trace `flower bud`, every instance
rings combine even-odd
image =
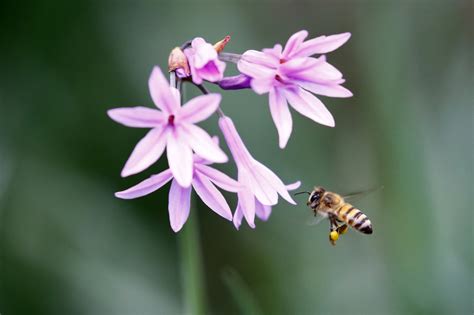
[[[170,53],[168,61],[168,68],[169,72],[173,71],[177,71],[176,72],[179,77],[187,77],[190,75],[190,71],[187,59],[185,55],[182,50],[178,47],[175,47]]]
[[[220,53],[224,48],[229,41],[230,41],[231,37],[232,36],[228,35],[224,37],[225,38],[215,44],[213,46],[217,53]]]
[[[229,77],[225,77],[217,83],[222,89],[227,90],[234,90],[250,88],[251,87],[250,83],[252,79],[248,76],[240,74],[240,75]]]

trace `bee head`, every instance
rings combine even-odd
[[[307,203],[307,205],[311,207],[311,208],[315,208],[319,206],[321,198],[325,192],[325,189],[321,187],[315,187],[314,189],[309,196]]]

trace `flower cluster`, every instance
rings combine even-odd
[[[284,48],[279,44],[261,51],[249,50],[241,55],[222,51],[230,39],[229,35],[214,45],[199,37],[171,51],[169,61],[170,83],[158,67],[154,67],[148,81],[151,98],[157,108],[141,107],[116,108],[108,111],[109,117],[119,123],[129,127],[150,129],[134,148],[121,173],[122,177],[133,175],[141,172],[156,162],[166,152],[169,168],[128,189],[115,194],[118,198],[131,199],[150,194],[171,181],[168,204],[170,224],[175,233],[182,228],[189,215],[192,188],[210,209],[222,217],[233,222],[238,230],[244,217],[250,227],[255,228],[255,216],[264,221],[271,215],[271,207],[278,204],[278,195],[291,204],[296,204],[288,192],[299,187],[300,181],[287,185],[271,170],[253,157],[244,144],[232,120],[224,114],[220,106],[221,94],[209,93],[202,83],[207,82],[215,84],[226,90],[233,90],[250,88],[258,94],[268,94],[271,115],[279,134],[279,146],[284,149],[292,132],[292,120],[288,104],[301,114],[323,125],[334,126],[334,119],[322,102],[314,94],[335,97],[350,97],[352,93],[340,85],[345,81],[340,72],[326,61],[325,54],[343,45],[350,37],[349,33],[314,38],[306,41],[307,31],[301,31],[290,37]],[[229,158],[220,147],[218,137],[212,137],[197,124],[217,112],[219,116],[219,126],[238,171],[237,180],[212,167],[212,163],[225,163]],[[204,94],[181,104],[180,87],[187,81],[201,90]],[[237,194],[237,205],[233,215],[228,203],[218,188]],[[227,62],[236,63],[240,74],[232,77],[223,77]]]

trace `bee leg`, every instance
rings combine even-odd
[[[335,216],[331,214],[329,216],[330,226],[330,230],[333,231],[337,230],[338,226],[337,220]]]
[[[338,227],[337,224],[336,217],[332,215],[329,216],[330,223],[330,227],[329,240],[332,245],[335,246],[336,242],[339,237]]]
[[[341,224],[341,225],[337,227],[337,232],[341,235],[346,233],[348,229],[348,225],[345,223]]]

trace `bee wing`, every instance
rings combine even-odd
[[[309,220],[307,224],[309,226],[313,226],[318,224],[326,218],[326,217],[322,215],[318,213]]]
[[[351,201],[357,200],[364,197],[369,194],[382,189],[385,187],[382,185],[367,190],[349,193],[342,196],[345,200],[353,200]]]

